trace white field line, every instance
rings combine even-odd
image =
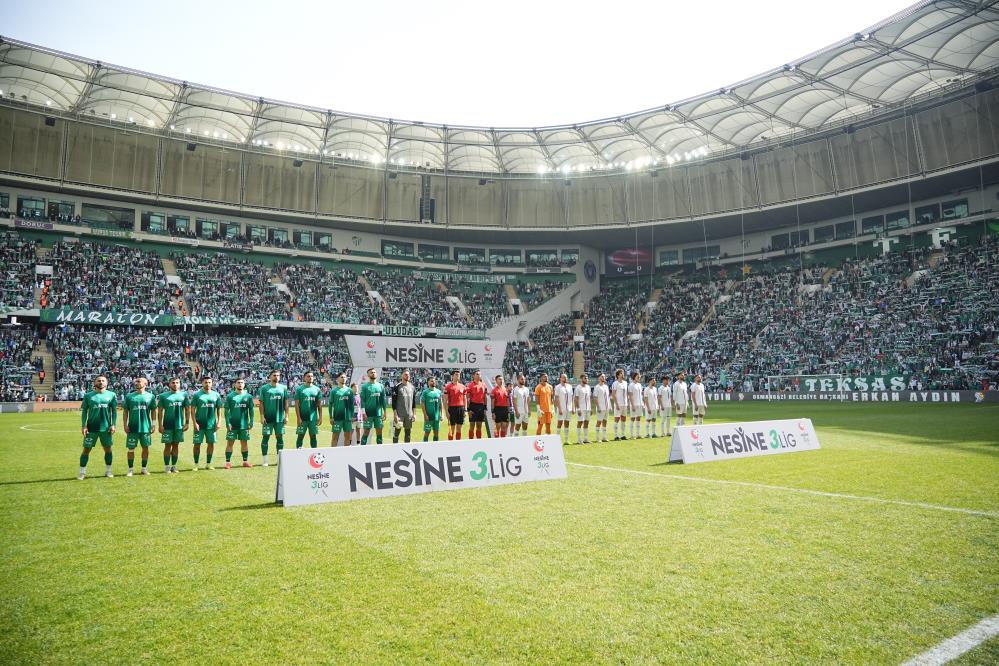
[[[673,474],[660,473],[605,466],[586,464],[566,461],[568,465],[594,469],[654,477],[711,483],[805,494],[817,496],[912,507],[931,510],[944,511],[993,518],[999,518],[999,512],[994,512],[954,507],[913,501],[897,500],[875,497],[822,491],[733,480],[715,479]]]
[[[975,625],[957,635],[943,641],[934,647],[906,662],[902,666],[941,666],[953,660],[995,636],[999,635],[999,613],[981,621]]]
[[[48,429],[33,427],[31,426],[43,425],[45,424],[28,424],[20,427],[21,431],[54,433],[76,433],[81,431],[78,429],[71,430],[59,429]]]

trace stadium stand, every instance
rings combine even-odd
[[[357,272],[344,268],[330,270],[320,266],[305,264],[283,264],[275,267],[275,274],[280,275],[295,296],[296,307],[304,320],[311,321],[372,324],[384,321],[384,315],[372,302],[359,281]]]
[[[378,292],[387,305],[387,309],[384,315],[384,323],[400,325],[463,328],[470,325],[447,300],[446,296],[437,283],[425,280],[414,280],[401,270],[381,272],[365,268],[363,275],[374,291]]]
[[[13,327],[5,326],[0,328],[0,379],[0,401],[9,402],[17,402],[35,399],[35,393],[32,387],[33,380],[41,368],[40,362],[32,356],[36,341],[36,334],[33,327]]]
[[[257,320],[270,319],[287,320],[292,318],[292,306],[284,295],[275,288],[271,281],[271,271],[259,263],[221,253],[211,255],[171,253],[171,257],[184,284],[183,291],[185,300],[191,309],[190,315],[201,316],[226,316]]]
[[[2,278],[0,298],[0,304],[16,308],[31,308],[35,302],[33,289],[37,280],[35,272],[37,260],[37,248],[39,242],[26,239],[16,232],[0,232],[0,278]]]

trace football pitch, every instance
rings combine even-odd
[[[687,466],[665,464],[668,439],[566,446],[569,479],[285,509],[273,504],[276,467],[224,470],[220,445],[212,470],[190,471],[190,431],[181,450],[180,475],[164,475],[159,443],[151,447],[150,476],[126,478],[124,435],[115,435],[114,479],[104,478],[101,449],[94,449],[86,481],[78,481],[79,414],[0,415],[0,542],[3,546],[0,663],[510,663],[902,663],[999,611],[999,405],[711,404],[707,422],[812,417],[822,450]],[[999,662],[999,642],[994,638],[961,658],[960,664]],[[251,442],[251,463],[259,462],[259,425]]]

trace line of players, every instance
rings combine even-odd
[[[469,386],[463,384],[458,370],[441,392],[432,376],[419,396],[406,370],[392,392],[393,442],[410,441],[417,408],[423,413],[424,441],[439,441],[441,421],[446,418],[448,440],[460,440],[466,414],[469,418],[468,440],[488,435],[501,437],[527,433],[532,394],[538,408],[537,433],[551,433],[552,422],[568,444],[571,415],[576,415],[577,443],[589,443],[590,415],[594,414],[597,441],[606,442],[608,414],[613,414],[613,440],[671,435],[670,418],[674,411],[681,426],[690,404],[695,423],[702,423],[706,407],[706,393],[698,375],[689,389],[681,372],[672,384],[669,377],[643,385],[637,372],[626,382],[623,370],[616,370],[614,383],[609,387],[603,374],[591,389],[585,372],[574,387],[563,373],[556,386],[551,385],[545,372],[533,392],[527,388],[525,375],[519,374],[516,386],[508,390],[500,374],[490,390],[476,370]],[[191,396],[180,388],[179,378],[170,379],[167,392],[155,396],[147,390],[148,382],[143,376],[136,379],[134,389],[121,403],[126,440],[128,476],[134,475],[135,449],[141,448],[141,474],[148,474],[149,449],[154,431],[162,435],[164,472],[176,474],[179,451],[185,433],[193,426],[193,470],[199,469],[202,444],[206,445],[206,468],[211,470],[219,425],[226,425],[225,469],[231,469],[234,444],[239,440],[243,467],[252,467],[248,459],[256,403],[262,425],[261,455],[267,467],[270,437],[274,436],[278,452],[284,448],[285,426],[289,421],[291,391],[280,382],[281,372],[274,369],[255,395],[247,391],[244,379],[238,379],[224,399],[213,387],[212,377],[202,378],[202,387]],[[368,382],[347,387],[345,374],[340,374],[328,397],[327,410],[332,429],[331,446],[369,443],[373,432],[377,445],[382,443],[389,398],[374,369],[368,369]],[[117,427],[118,396],[107,388],[107,376],[97,376],[92,390],[84,396],[80,410],[83,442],[78,479],[84,479],[91,451],[99,443],[103,447],[107,476],[112,478],[113,436]],[[295,391],[297,449],[302,447],[306,433],[314,449],[323,420],[322,392],[310,370]],[[490,433],[486,415],[490,402],[497,433]],[[663,416],[661,434],[655,429],[659,413]]]

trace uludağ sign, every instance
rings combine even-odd
[[[275,501],[287,507],[309,504],[479,487],[566,478],[567,474],[560,437],[555,434],[533,437],[494,438],[445,442],[295,449],[285,449],[280,452]]]
[[[674,429],[669,456],[669,462],[681,461],[686,464],[818,449],[819,441],[811,420],[806,418],[782,420],[728,423],[708,425],[682,426]]]

